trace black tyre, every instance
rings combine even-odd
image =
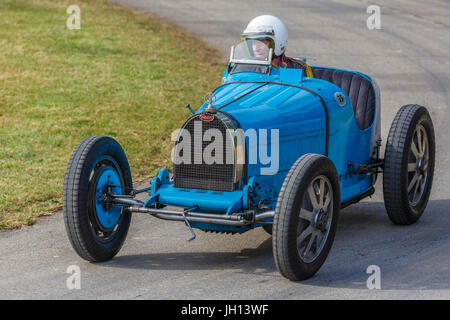
[[[398,112],[393,122],[388,136],[385,153],[385,159],[383,179],[383,186],[384,202],[389,218],[394,224],[407,225],[414,223],[420,218],[427,205],[432,185],[435,162],[435,140],[433,123],[428,112],[425,107],[417,105],[405,105]]]
[[[332,162],[327,157],[315,154],[306,154],[297,160],[290,170],[285,179],[278,198],[273,227],[273,250],[276,267],[284,277],[294,281],[304,280],[314,275],[325,261],[333,242],[336,230],[340,207],[340,196],[338,175]]]
[[[116,194],[129,194],[132,190],[132,178],[127,158],[119,143],[112,138],[104,136],[94,136],[85,139],[80,143],[71,156],[66,172],[63,195],[63,211],[66,230],[70,241],[74,249],[81,258],[93,262],[99,262],[111,259],[118,253],[125,239],[130,225],[131,213],[122,209],[109,204],[103,201],[106,189]]]

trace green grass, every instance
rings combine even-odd
[[[66,166],[72,152],[81,140],[92,135],[103,134],[116,138],[126,151],[135,182],[153,176],[160,167],[170,167],[171,132],[180,126],[189,114],[185,107],[186,102],[198,107],[205,94],[219,84],[225,64],[218,52],[180,29],[158,18],[103,1],[76,0],[81,9],[81,30],[69,30],[66,26],[66,8],[74,2],[58,0],[0,0],[0,229],[8,229],[35,222],[37,216],[51,213],[61,208],[63,183]]]

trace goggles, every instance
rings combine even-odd
[[[249,40],[268,41],[269,41],[268,47],[274,49],[275,47],[275,39],[273,31],[269,32],[265,31],[267,32],[260,32],[246,33],[242,34],[240,38],[241,42],[244,41]]]

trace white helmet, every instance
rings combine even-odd
[[[285,51],[287,46],[288,32],[286,27],[282,21],[278,18],[274,16],[270,15],[262,15],[257,17],[250,21],[246,28],[241,36],[241,40],[253,39],[260,40],[270,40],[271,42],[270,48],[273,48],[275,56],[281,56]]]

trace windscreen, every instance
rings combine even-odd
[[[246,40],[241,42],[233,48],[231,53],[230,62],[243,63],[257,64],[270,65],[273,50],[265,42],[257,40]]]

